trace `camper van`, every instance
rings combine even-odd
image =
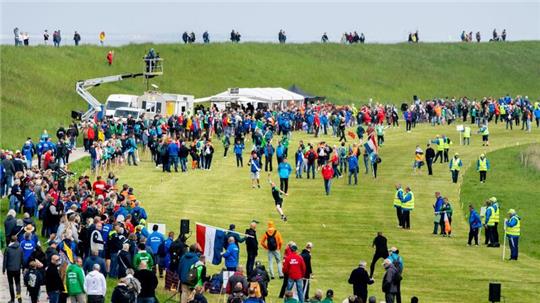
[[[105,115],[108,117],[112,117],[118,108],[122,108],[137,107],[137,100],[138,96],[134,95],[120,94],[112,94],[107,98],[105,106]]]
[[[182,113],[193,114],[193,106],[194,96],[190,95],[182,95],[165,93],[161,93],[153,91],[147,91],[136,100],[139,107],[149,113],[160,114],[165,116],[178,115]]]

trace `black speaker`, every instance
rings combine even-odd
[[[181,219],[180,224],[180,233],[183,234],[189,234],[190,230],[189,229],[190,222],[189,219]]]
[[[71,118],[75,120],[81,120],[82,118],[82,113],[77,111],[71,111]]]
[[[489,286],[489,301],[492,302],[500,302],[501,292],[501,284],[499,283],[490,283]]]

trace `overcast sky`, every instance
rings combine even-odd
[[[1,0],[1,42],[11,44],[13,40],[13,28],[17,26],[23,31],[30,33],[30,44],[42,43],[42,31],[47,28],[51,32],[56,29],[62,29],[64,43],[72,44],[73,31],[77,30],[82,34],[82,43],[97,43],[99,32],[104,31],[108,34],[106,43],[114,45],[136,42],[178,42],[183,31],[195,31],[200,43],[202,31],[209,30],[212,40],[227,40],[232,29],[238,30],[242,35],[242,41],[276,41],[278,30],[285,29],[289,42],[302,42],[319,41],[323,32],[327,32],[331,40],[338,42],[344,31],[364,32],[368,42],[392,43],[405,40],[410,31],[419,30],[421,41],[457,41],[462,30],[482,32],[482,39],[489,39],[494,28],[507,30],[509,40],[540,40],[540,0],[510,1],[460,0],[450,1],[405,1],[401,0],[385,1],[342,1],[338,2],[297,0],[291,1],[225,1],[221,0],[205,1],[99,1],[13,1]]]

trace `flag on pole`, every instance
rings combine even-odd
[[[444,215],[445,233],[448,234],[451,232],[451,227],[447,213],[445,211]]]
[[[355,138],[356,140],[356,134],[354,132],[350,131],[347,132],[347,133],[349,137],[352,137],[350,138],[354,140]]]
[[[372,134],[368,136],[366,143],[364,144],[364,148],[365,148],[367,153],[370,154],[374,152],[376,153],[378,152],[378,148],[376,139],[374,134],[372,132]]]
[[[196,226],[196,240],[198,245],[200,246],[204,256],[215,265],[221,264],[221,253],[223,249],[225,241],[225,232],[221,229],[215,227],[197,223]]]

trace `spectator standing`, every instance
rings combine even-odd
[[[47,29],[45,29],[43,34],[44,44],[44,45],[48,45],[49,38],[50,36]]]
[[[141,285],[141,290],[138,296],[137,301],[139,303],[152,303],[156,302],[155,299],[155,290],[158,284],[158,279],[156,275],[153,271],[149,270],[147,263],[143,261],[139,266],[139,270],[136,271],[134,275],[135,278],[140,281]]]
[[[85,278],[84,285],[85,290],[86,288],[87,298],[87,303],[104,303],[106,294],[107,286],[105,277],[100,271],[100,265],[94,263],[93,270],[88,273]]]
[[[472,205],[469,205],[469,225],[470,227],[468,241],[468,245],[471,246],[472,242],[473,238],[476,246],[478,246],[478,237],[479,229],[480,229],[482,225],[481,218]]]
[[[274,275],[273,262],[275,258],[277,265],[279,278],[283,278],[282,265],[281,260],[281,256],[280,252],[282,247],[283,241],[282,237],[280,232],[276,229],[273,221],[268,221],[268,228],[260,242],[262,247],[265,248],[268,252],[269,272],[271,279],[274,279]]]
[[[15,299],[17,299],[19,303],[22,302],[21,295],[21,282],[20,284],[21,271],[23,263],[23,251],[18,241],[16,236],[12,236],[11,241],[4,251],[3,266],[3,270],[2,270],[5,275],[7,271],[7,276],[9,287],[11,302],[15,302]]]
[[[385,259],[383,266],[386,272],[383,278],[382,285],[382,290],[385,294],[386,303],[394,303],[398,293],[398,286],[397,281],[401,279],[401,277],[398,271],[394,265],[393,265],[391,260]]]
[[[45,277],[45,282],[47,294],[49,298],[49,303],[58,303],[60,298],[60,293],[64,291],[64,285],[62,279],[60,275],[59,268],[61,264],[61,258],[56,254],[51,257],[51,262],[46,270]]]
[[[73,39],[76,47],[77,45],[78,47],[80,40],[81,42],[81,37],[79,33],[76,31],[75,31]]]
[[[238,266],[239,256],[239,249],[234,237],[233,238],[232,236],[228,238],[228,243],[226,251],[222,254],[222,256],[225,260],[225,265],[227,269],[227,271],[235,271]]]
[[[324,186],[326,194],[327,195],[331,194],[330,193],[331,181],[332,177],[333,179],[334,173],[332,166],[331,166],[329,161],[327,161],[322,168],[322,170],[321,170],[324,182]]]
[[[293,244],[290,247],[292,252],[285,258],[283,266],[283,273],[288,276],[287,287],[287,291],[291,291],[295,284],[298,295],[298,299],[300,303],[304,302],[303,289],[303,279],[306,271],[306,267],[303,258],[297,254],[297,246]]]
[[[305,265],[304,282],[304,287],[303,292],[305,295],[304,297],[307,302],[309,299],[310,280],[312,279],[313,273],[311,262],[311,251],[314,243],[308,242],[305,247],[302,251],[300,255],[301,256],[303,260]]]
[[[191,290],[191,286],[187,284],[189,273],[190,267],[197,262],[199,258],[197,254],[197,244],[192,244],[189,248],[189,252],[185,253],[180,260],[178,268],[178,275],[180,279],[181,283],[181,303],[187,303],[188,301]]]
[[[85,280],[85,276],[82,267],[82,260],[80,257],[76,257],[76,262],[71,264],[67,267],[65,280],[67,292],[70,299],[71,303],[84,303],[86,298],[84,284]]]
[[[349,278],[348,283],[353,285],[353,294],[363,300],[360,302],[366,302],[368,294],[368,285],[374,284],[374,280],[368,275],[367,270],[367,264],[365,261],[361,261],[358,267],[352,271]]]
[[[250,223],[250,228],[246,229],[245,234],[252,237],[246,237],[245,241],[246,245],[247,258],[246,265],[246,269],[248,276],[251,276],[255,262],[255,260],[258,254],[258,242],[257,238],[256,229],[258,222],[254,220]]]
[[[434,160],[435,156],[435,152],[434,150],[428,142],[427,147],[425,153],[425,158],[428,170],[428,175],[433,175],[432,165],[433,165]]]

